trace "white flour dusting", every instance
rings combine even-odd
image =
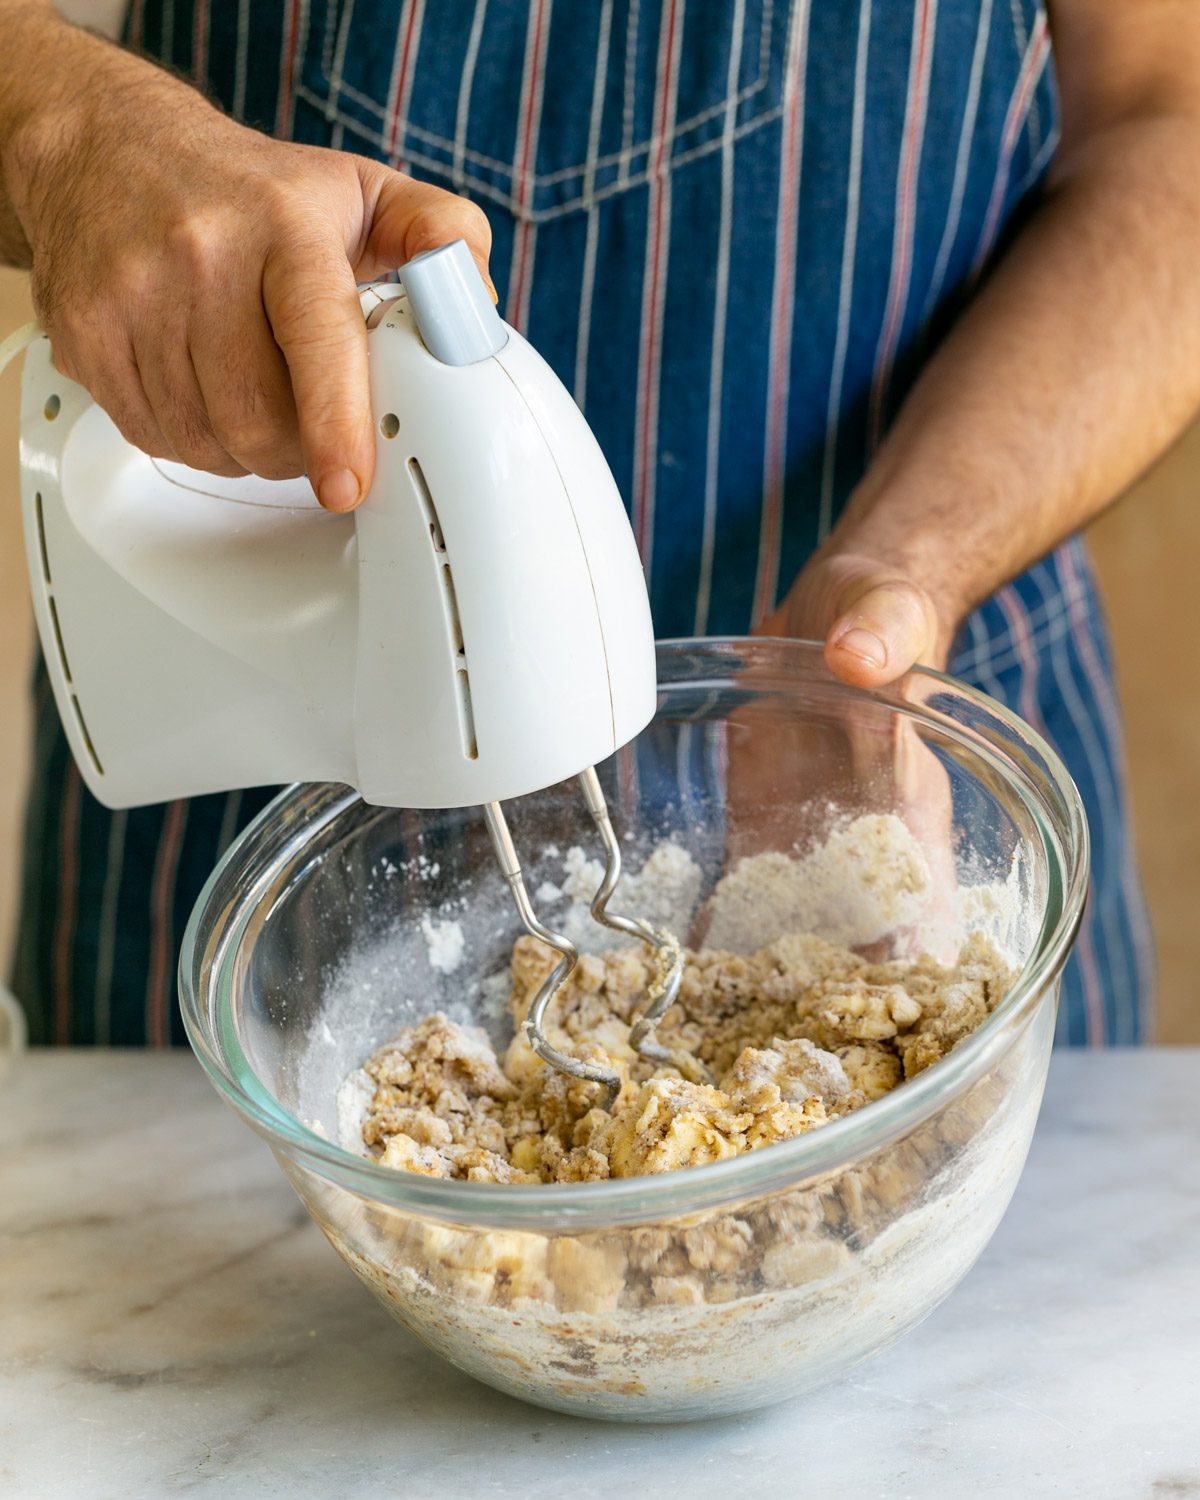
[[[890,815],[865,815],[834,829],[826,841],[802,858],[772,851],[743,859],[717,885],[711,901],[706,946],[745,954],[786,933],[815,933],[836,946],[853,947],[870,944],[918,920],[932,893],[932,880],[925,853],[899,817]]]
[[[364,1121],[376,1088],[375,1082],[364,1069],[359,1068],[348,1075],[339,1088],[337,1096],[337,1141],[343,1148],[356,1154],[362,1154],[362,1130]]]
[[[698,904],[703,871],[689,852],[670,838],[655,845],[640,869],[625,869],[610,906],[615,913],[646,919],[654,928],[664,928],[676,934],[687,934]],[[580,952],[598,953],[635,942],[596,923],[590,915],[590,902],[604,875],[604,867],[600,860],[589,858],[579,846],[570,848],[564,858],[560,897],[569,898],[571,904],[563,910],[554,912],[553,926],[571,941]]]
[[[458,970],[463,960],[465,949],[465,939],[461,924],[455,920],[434,920],[427,914],[423,914],[420,924],[428,955],[430,965],[440,973],[451,974]]]

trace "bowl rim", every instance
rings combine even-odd
[[[932,725],[992,765],[1032,812],[1047,863],[1049,892],[1062,892],[1058,911],[1049,899],[1038,936],[1012,987],[980,1027],[937,1063],[878,1099],[809,1133],[719,1162],[666,1174],[569,1184],[497,1184],[438,1179],[392,1169],[346,1150],[289,1113],[259,1079],[241,1046],[229,1010],[228,955],[253,918],[271,876],[305,842],[362,797],[351,788],[328,783],[296,784],[283,789],[233,841],[209,875],[188,917],[178,967],[182,1014],[189,1041],[216,1091],[279,1153],[362,1198],[424,1217],[450,1222],[535,1229],[604,1227],[683,1216],[823,1178],[888,1146],[917,1127],[991,1069],[1049,997],[1081,922],[1089,878],[1090,842],[1081,796],[1059,756],[1040,735],[1008,708],[977,689],[932,668],[916,667],[887,689],[860,689],[828,676],[840,694],[877,702]],[[246,883],[209,958],[203,996],[191,982],[200,948],[200,924],[219,883],[269,826],[294,829],[256,880]],[[978,729],[896,695],[913,678],[949,688],[989,715],[1018,747],[1033,752],[1044,768],[1043,787],[985,740]],[[788,657],[823,655],[823,643],[790,638],[725,636],[669,639],[657,642],[659,662],[702,653],[734,660],[768,651],[785,671]],[[317,806],[319,816],[304,823],[304,838],[294,831],[306,803]],[[1051,829],[1055,817],[1065,824],[1065,848]],[[1054,813],[1045,791],[1055,792],[1062,806]]]

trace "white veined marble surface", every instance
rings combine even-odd
[[[1004,1224],[962,1287],[907,1340],[818,1396],[748,1417],[685,1427],[619,1427],[567,1418],[520,1404],[459,1375],[400,1329],[344,1269],[286,1185],[265,1146],[220,1103],[190,1055],[32,1054],[0,1073],[0,1495],[37,1498],[154,1496],[441,1497],[805,1496],[867,1500],[1021,1500],[1058,1495],[1100,1500],[1167,1500],[1200,1494],[1200,1050],[1057,1054],[1030,1162]]]

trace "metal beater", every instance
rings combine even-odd
[[[621,852],[597,773],[591,766],[577,775],[588,810],[598,829],[605,852],[605,874],[589,905],[592,919],[611,930],[637,939],[653,950],[654,966],[651,984],[630,1030],[630,1046],[643,1057],[674,1067],[692,1082],[711,1083],[711,1077],[701,1062],[683,1049],[668,1048],[657,1039],[656,1026],[677,996],[683,972],[683,953],[678,939],[664,928],[654,928],[645,920],[612,913],[607,908],[621,876]],[[599,1084],[604,1089],[603,1108],[611,1109],[622,1083],[618,1071],[567,1054],[554,1047],[545,1036],[544,1022],[553,999],[578,963],[578,951],[566,936],[547,927],[535,914],[511,834],[499,801],[483,806],[492,841],[523,926],[529,933],[562,955],[535,995],[521,1029],[533,1051],[554,1068],[571,1077]]]

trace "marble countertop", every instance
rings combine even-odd
[[[1200,1050],[1057,1055],[1029,1164],[1005,1221],[964,1285],[914,1334],[827,1392],[761,1414],[688,1427],[621,1427],[572,1419],[519,1404],[458,1374],[395,1325],[341,1265],[280,1176],[267,1148],[220,1103],[190,1055],[32,1054],[0,1073],[0,1496],[126,1498],[191,1492],[219,1496],[506,1496],[815,1495],[864,1499],[1072,1496],[1094,1500],[1200,1496]]]

